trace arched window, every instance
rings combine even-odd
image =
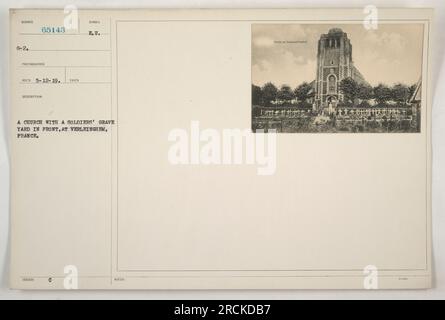
[[[329,75],[328,80],[328,92],[331,93],[335,93],[336,91],[336,77],[333,75]]]

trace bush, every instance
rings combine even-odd
[[[364,132],[364,126],[359,124],[355,125],[354,125],[352,129],[353,132]]]
[[[257,117],[261,115],[261,107],[257,106],[252,106],[252,116]]]
[[[338,107],[346,108],[350,108],[354,106],[353,103],[344,101],[342,101],[338,103],[337,106]]]
[[[383,108],[388,107],[388,104],[385,102],[380,102],[378,103],[373,107],[378,108]]]
[[[368,101],[364,100],[366,101],[362,101],[358,106],[360,108],[370,108],[371,106]]]
[[[367,122],[367,127],[371,129],[375,129],[379,127],[380,126],[378,122],[376,120],[372,120],[372,121]]]
[[[400,129],[404,131],[408,131],[409,130],[411,125],[409,120],[401,120],[400,125]]]
[[[305,101],[301,101],[297,103],[297,107],[303,109],[312,109],[312,104],[308,103],[310,102]]]

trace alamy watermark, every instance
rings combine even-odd
[[[65,276],[63,282],[64,289],[69,290],[74,290],[78,289],[78,270],[76,266],[74,265],[66,265],[64,268],[64,272]]]
[[[79,18],[78,11],[79,13],[77,6],[73,4],[69,4],[64,7],[64,28],[67,30],[78,30],[79,24]]]
[[[363,12],[366,15],[363,21],[363,25],[366,30],[374,30],[378,29],[378,10],[376,6],[372,5],[368,5],[364,7]]]
[[[363,273],[365,276],[363,281],[363,285],[364,289],[370,290],[374,289],[378,289],[378,268],[374,265],[368,265],[363,269]]]
[[[276,170],[276,130],[270,130],[266,133],[263,129],[253,132],[249,129],[224,129],[220,130],[209,128],[201,130],[199,121],[191,121],[190,130],[181,128],[176,128],[171,130],[168,135],[168,141],[173,142],[168,151],[168,161],[174,165],[257,165],[257,175],[273,175]]]

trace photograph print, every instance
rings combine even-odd
[[[418,133],[421,129],[423,38],[423,25],[418,23],[378,24],[377,29],[367,29],[361,24],[252,24],[252,130],[274,130],[285,133]]]

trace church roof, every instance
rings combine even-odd
[[[347,39],[347,34],[340,28],[332,28],[327,31],[329,32],[320,35],[320,39],[327,38],[332,37],[330,36],[336,37],[341,36],[345,36]]]
[[[308,93],[309,94],[311,94],[315,92],[316,88],[316,81],[314,80],[312,81],[308,84],[312,87],[311,88]]]
[[[328,32],[328,34],[339,33],[343,33],[342,29],[340,28],[331,28]]]
[[[329,33],[332,33],[343,32],[343,30],[339,28],[331,28],[333,29],[329,29]]]
[[[410,97],[409,102],[416,102],[421,101],[421,92],[422,84],[421,77],[416,84],[416,86],[413,95]]]

